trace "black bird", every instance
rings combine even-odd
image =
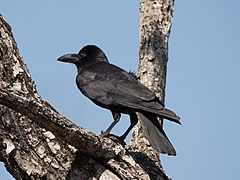
[[[123,135],[117,138],[123,141],[131,130],[137,123],[139,118],[141,122],[145,135],[148,139],[152,147],[159,153],[165,153],[169,155],[176,155],[175,149],[170,142],[162,128],[162,127],[158,120],[158,117],[166,119],[180,124],[180,118],[173,112],[163,107],[163,105],[157,97],[155,93],[143,85],[130,73],[114,65],[109,63],[105,54],[99,47],[92,45],[87,45],[80,50],[78,54],[67,54],[58,58],[58,61],[72,63],[76,65],[78,72],[76,79],[76,83],[80,91],[93,102],[97,105],[103,108],[109,109],[112,113],[114,120],[107,130],[101,135],[108,136],[111,130],[120,119],[121,113],[128,114],[130,117],[131,124]]]

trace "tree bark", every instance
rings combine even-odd
[[[108,138],[102,138],[91,132],[74,124],[59,113],[48,103],[41,98],[37,91],[34,83],[17,47],[10,27],[1,15],[0,18],[0,115],[0,161],[4,162],[6,169],[15,179],[126,179],[169,179],[162,167],[158,156],[146,143],[143,148],[139,148],[138,142],[147,143],[147,140],[142,137],[141,128],[136,129],[128,150],[120,144]],[[148,0],[141,3],[141,34],[140,57],[139,71],[138,75],[141,82],[157,92],[162,101],[164,100],[164,94],[166,74],[167,50],[167,42],[171,24],[173,1],[152,1]],[[150,24],[154,31],[148,29]],[[161,16],[159,17],[158,11],[161,11]],[[149,85],[144,82],[151,82]]]
[[[140,82],[150,89],[154,91],[164,105],[165,98],[166,76],[167,72],[168,52],[168,40],[169,38],[173,15],[174,0],[146,0],[141,2],[140,11],[140,50],[139,57],[138,78]],[[129,149],[133,152],[145,152],[146,155],[153,160],[155,166],[162,170],[162,166],[160,161],[159,156],[150,145],[148,141],[144,136],[143,131],[141,127],[141,121],[139,121],[137,125],[134,127],[132,137],[129,144]],[[163,120],[159,119],[162,125],[163,125]],[[151,168],[148,169],[151,171]],[[154,175],[154,179],[156,178]]]

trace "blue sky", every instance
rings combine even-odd
[[[239,103],[240,99],[240,57],[239,53],[240,31],[240,0],[193,1],[189,0],[181,1],[176,0],[173,23],[170,37],[166,97],[166,106],[176,112],[181,118],[183,126],[176,125],[170,122],[165,123],[165,130],[176,149],[178,153],[177,157],[161,156],[162,162],[166,171],[173,179],[186,180],[219,179],[217,180],[237,179],[239,170],[240,154],[239,131],[240,121],[238,113],[240,109]],[[112,120],[110,112],[95,106],[79,92],[75,84],[76,68],[72,65],[60,63],[56,61],[59,56],[68,53],[77,53],[85,44],[95,44],[101,47],[106,53],[111,63],[115,64],[125,69],[137,72],[139,45],[139,1],[113,1],[109,0],[101,1],[82,1],[72,0],[71,2],[54,0],[48,1],[43,0],[38,2],[29,1],[17,2],[6,1],[1,3],[0,12],[12,27],[18,46],[36,84],[40,95],[54,106],[59,112],[79,125],[89,129],[98,134],[109,125]],[[128,116],[124,116],[113,132],[120,135],[129,124]],[[0,164],[0,179],[8,180],[12,179],[6,172],[1,162]]]

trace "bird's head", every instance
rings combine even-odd
[[[80,50],[78,54],[67,54],[60,57],[56,60],[63,62],[73,63],[78,67],[82,67],[85,65],[89,65],[98,62],[107,62],[108,64],[108,60],[104,52],[98,47],[94,45],[87,45]]]

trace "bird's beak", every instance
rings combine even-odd
[[[75,63],[75,64],[79,62],[80,60],[80,56],[77,54],[68,54],[64,55],[58,58],[57,61],[66,62],[71,63]]]

